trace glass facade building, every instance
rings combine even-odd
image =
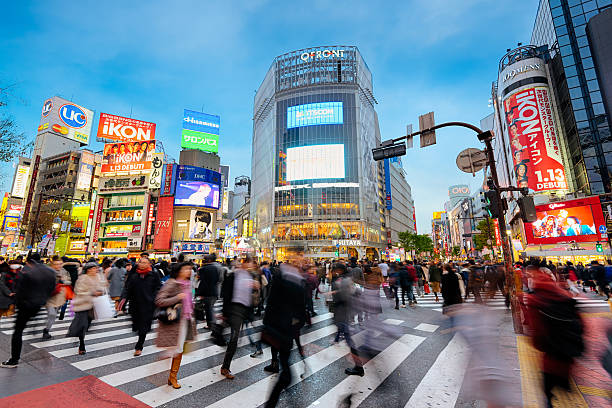
[[[610,122],[605,110],[586,31],[588,20],[612,5],[612,0],[540,0],[530,44],[548,46],[550,50],[550,65],[552,84],[555,90],[560,119],[567,142],[570,158],[569,162],[576,184],[576,189],[587,194],[599,194],[612,192],[612,140],[610,132]]]
[[[303,253],[309,256],[322,258],[338,255],[379,257],[385,240],[383,199],[379,164],[373,161],[371,150],[380,143],[380,135],[372,87],[372,74],[355,46],[327,46],[299,50],[276,57],[255,96],[254,109],[251,198],[251,216],[254,222],[254,231],[264,257],[283,259],[294,253]]]

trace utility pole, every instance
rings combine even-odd
[[[492,189],[495,193],[498,202],[502,203],[501,191],[522,191],[522,189],[511,187],[500,187],[492,145],[493,134],[492,131],[483,131],[476,126],[463,122],[446,122],[403,136],[390,140],[382,142],[380,146],[372,150],[374,160],[378,161],[387,158],[404,155],[406,148],[405,140],[411,140],[414,136],[423,134],[428,135],[428,140],[431,140],[431,134],[435,144],[435,130],[446,127],[456,126],[468,128],[476,132],[479,141],[485,144],[485,151],[491,173]],[[500,232],[506,279],[506,286],[511,305],[514,329],[516,333],[523,334],[521,311],[516,294],[516,286],[512,261],[512,256],[507,237],[505,217],[505,209],[502,205],[502,211],[498,211],[497,218]],[[423,141],[420,146],[423,147]]]

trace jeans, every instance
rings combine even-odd
[[[39,308],[30,308],[20,307],[18,311],[17,316],[15,322],[14,332],[12,336],[11,345],[11,360],[17,362],[20,358],[22,347],[22,335],[28,321],[34,317],[38,312]]]
[[[222,366],[222,369],[227,369],[229,370],[231,362],[236,350],[242,324],[248,316],[248,308],[242,304],[232,303],[230,315],[226,323],[230,326],[231,332],[230,337]]]
[[[415,299],[413,291],[413,285],[411,284],[406,285],[408,286],[402,286],[402,304],[405,305],[405,298],[407,294],[409,302],[411,302],[415,301]],[[396,294],[396,306],[399,302],[399,301]]]
[[[57,308],[53,307],[46,307],[47,313],[47,320],[45,330],[50,331],[52,326],[54,323],[56,319],[57,313]]]
[[[252,323],[249,319],[245,319],[243,323],[244,325],[245,330],[247,334],[250,345],[255,347],[257,351],[261,351],[262,349],[261,342],[259,341],[254,341],[251,335],[254,330],[254,326],[253,328]],[[251,326],[249,329],[249,325]]]

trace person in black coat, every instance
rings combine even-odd
[[[11,357],[8,361],[3,362],[1,366],[7,368],[13,368],[17,367],[19,361],[22,348],[22,335],[28,321],[36,315],[40,309],[48,300],[55,288],[56,284],[56,272],[48,266],[40,263],[40,254],[36,253],[31,253],[17,283],[15,293],[15,304],[18,311],[11,343]]]
[[[123,292],[117,309],[120,310],[125,300],[129,301],[129,312],[132,318],[132,330],[138,333],[138,340],[135,346],[135,351],[134,356],[139,356],[141,354],[146,336],[151,329],[152,321],[154,317],[156,295],[161,286],[161,280],[159,274],[153,271],[150,261],[145,257],[141,257],[137,263],[135,268],[130,272],[126,278]]]
[[[196,295],[202,297],[207,325],[209,329],[213,329],[214,322],[213,307],[218,297],[218,285],[220,278],[220,269],[214,261],[216,260],[216,255],[210,254],[205,257],[205,262],[197,273],[199,281],[199,285],[196,292]]]
[[[295,321],[303,321],[305,317],[305,283],[297,268],[284,263],[279,272],[272,282],[264,317],[264,333],[261,339],[270,344],[274,355],[278,354],[280,358],[280,372],[277,382],[273,388],[265,407],[276,407],[280,394],[292,381],[292,376],[289,363],[289,359],[295,335]]]
[[[450,264],[444,264],[441,280],[441,291],[443,299],[444,314],[451,312],[454,305],[462,303],[462,295],[461,286],[463,282],[459,275]]]

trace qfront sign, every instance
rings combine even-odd
[[[338,58],[344,58],[344,50],[340,49],[341,50],[335,50],[323,49],[325,50],[320,50],[301,53],[300,58],[306,62],[322,59],[335,57]]]

